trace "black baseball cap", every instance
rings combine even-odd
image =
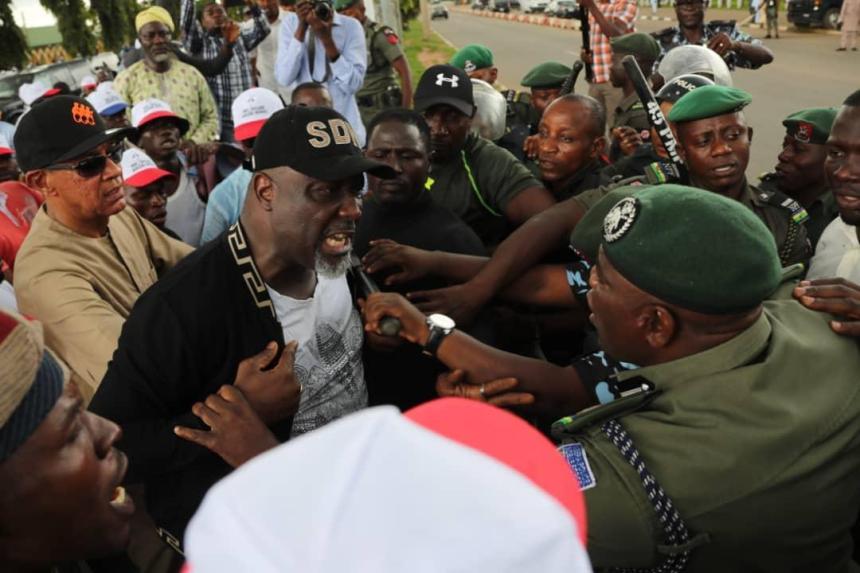
[[[84,98],[67,95],[59,95],[50,98],[31,109],[21,117],[14,135],[15,151],[20,168],[25,172],[40,169],[81,156],[105,143],[119,140],[135,132],[134,128],[124,128],[108,129],[103,120],[92,105]]]
[[[361,152],[353,129],[344,117],[330,108],[297,106],[290,105],[272,115],[261,128],[254,143],[252,165],[254,171],[286,166],[315,179],[330,181],[349,178],[367,172],[379,178],[395,177],[395,171],[388,165],[368,159]]]
[[[656,100],[660,103],[666,102],[674,104],[683,96],[697,88],[709,85],[715,85],[715,82],[708,78],[697,74],[685,74],[676,77],[669,81],[659,90],[655,96]]]
[[[432,66],[426,70],[419,80],[414,96],[414,106],[416,111],[421,112],[435,105],[444,104],[451,106],[470,117],[474,114],[475,108],[472,83],[465,71],[453,66],[445,64]]]

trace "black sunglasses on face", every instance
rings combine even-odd
[[[108,158],[116,164],[120,163],[123,148],[122,143],[117,143],[108,150],[107,154],[90,156],[74,163],[59,163],[46,167],[45,170],[74,170],[82,178],[89,179],[102,174],[107,166]]]

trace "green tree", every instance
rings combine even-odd
[[[135,36],[134,20],[138,7],[134,0],[91,0],[91,8],[98,20],[101,31],[101,39],[104,49],[112,51],[117,51],[124,46],[133,43]]]
[[[27,42],[20,28],[15,23],[11,7],[11,0],[0,0],[0,69],[7,69],[15,67],[22,67],[25,63],[27,59]]]
[[[96,36],[91,32],[92,26],[88,21],[88,12],[82,0],[40,0],[41,4],[56,17],[59,31],[63,39],[63,46],[70,54],[84,57],[93,55],[96,51]]]
[[[402,19],[404,27],[406,27],[407,22],[417,17],[420,13],[420,9],[419,0],[400,0],[400,6]]]

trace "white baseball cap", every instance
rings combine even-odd
[[[31,83],[25,83],[20,86],[18,90],[18,96],[27,106],[31,106],[33,102],[40,98],[58,94],[60,90],[56,88],[49,88],[42,82],[38,80]]]
[[[0,133],[0,156],[9,155],[14,153],[10,143],[4,135]]]
[[[95,89],[98,91],[105,89],[109,89],[107,88],[113,89],[114,82],[112,80],[108,80],[98,84]]]
[[[89,88],[93,88],[97,87],[98,83],[95,77],[91,75],[87,75],[82,78],[80,83],[82,88],[86,89]]]
[[[136,128],[140,128],[157,119],[167,117],[175,119],[179,125],[181,134],[186,133],[190,126],[188,121],[173,112],[168,103],[158,99],[151,98],[141,101],[133,106],[132,111],[132,125]]]
[[[114,115],[123,111],[129,106],[116,91],[111,86],[103,87],[100,85],[98,89],[89,94],[86,98],[93,106],[98,114],[102,116],[109,116]]]
[[[185,546],[189,566],[194,573],[303,571],[307,573],[491,571],[495,573],[583,573],[592,571],[585,548],[586,529],[585,506],[577,477],[551,442],[519,417],[486,404],[452,397],[429,402],[402,414],[392,405],[363,410],[281,445],[246,463],[210,489],[186,531]]]
[[[238,142],[256,137],[263,125],[271,115],[285,107],[280,97],[272,91],[265,88],[255,87],[242,92],[233,102],[231,111],[234,128],[234,137]]]
[[[165,177],[174,177],[174,174],[158,167],[152,159],[143,151],[137,148],[130,148],[124,152],[121,161],[121,166],[124,183],[129,186],[139,188],[146,186]]]

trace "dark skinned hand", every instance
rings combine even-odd
[[[507,378],[494,380],[481,384],[469,382],[461,369],[440,374],[437,378],[436,390],[438,395],[442,397],[459,397],[484,402],[500,407],[511,407],[528,405],[534,403],[534,396],[529,393],[515,391],[519,382],[514,378]]]
[[[203,402],[196,402],[191,411],[209,427],[210,431],[198,430],[177,425],[173,430],[177,436],[206,448],[218,455],[226,462],[235,468],[256,456],[280,444],[247,401],[240,390],[233,386],[225,385],[220,388],[217,394],[212,394]]]
[[[612,138],[619,142],[620,148],[623,154],[627,156],[632,155],[643,143],[642,137],[637,130],[629,126],[620,126],[622,127],[614,128],[611,132]]]
[[[268,426],[294,414],[298,409],[302,388],[295,375],[293,367],[298,342],[292,341],[286,345],[276,365],[272,369],[264,370],[277,357],[278,347],[277,342],[271,342],[258,354],[242,361],[239,365],[236,376],[235,386],[240,389],[253,409]]]
[[[306,28],[308,25],[308,18],[312,11],[312,6],[311,2],[307,1],[303,1],[296,4],[295,8],[295,12],[299,20],[300,25],[304,26]]]
[[[580,58],[583,63],[589,65],[593,65],[593,58],[590,50],[586,50],[585,48],[582,48],[580,54]]]
[[[378,352],[387,353],[393,352],[402,346],[404,340],[397,336],[384,336],[372,331],[365,331],[365,341],[368,347]],[[360,297],[357,301],[360,309],[363,313],[366,301]]]
[[[391,286],[420,279],[432,274],[433,256],[431,252],[400,244],[388,239],[370,241],[371,250],[361,259],[365,270],[369,275],[391,269],[399,269],[399,271],[388,276],[383,283],[387,286]]]
[[[528,159],[535,160],[538,158],[539,152],[539,135],[535,134],[527,137],[524,142],[523,148],[524,154]]]
[[[185,155],[190,165],[199,165],[206,162],[212,154],[216,153],[219,143],[213,142],[202,144],[197,144],[190,140],[183,140],[180,145],[180,149]]]
[[[792,293],[799,302],[809,309],[829,313],[841,318],[831,322],[831,327],[836,333],[848,336],[860,337],[860,286],[850,281],[840,278],[801,281]]]
[[[429,331],[425,315],[400,294],[378,292],[370,294],[361,309],[366,331],[381,335],[379,328],[379,321],[386,316],[398,318],[401,323],[400,337],[410,342],[424,346]]]
[[[426,314],[438,313],[447,315],[459,325],[466,326],[470,325],[483,307],[488,301],[478,296],[467,283],[443,288],[424,291],[419,291],[407,293],[407,298],[421,311]]]
[[[241,30],[239,25],[235,22],[231,20],[227,20],[222,26],[222,35],[227,44],[235,44],[240,36]]]
[[[708,43],[707,47],[717,53],[719,56],[724,58],[727,54],[733,50],[734,44],[730,38],[726,33],[722,32],[712,38]]]

